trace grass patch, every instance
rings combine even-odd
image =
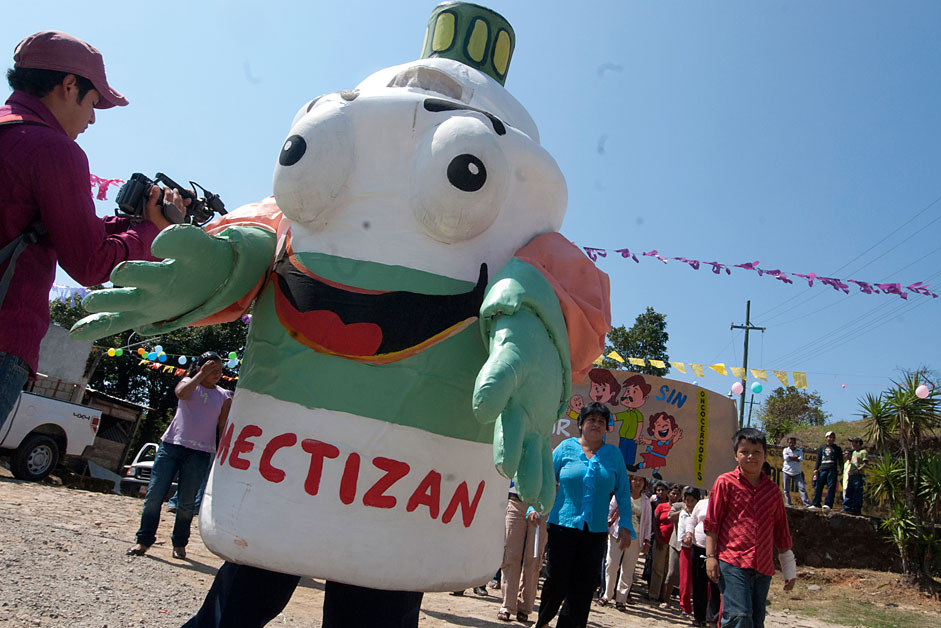
[[[849,600],[832,600],[819,609],[818,617],[825,621],[838,624],[852,626],[864,626],[868,628],[923,628],[928,622],[925,614],[915,611],[903,609],[886,604],[875,604],[867,601]],[[802,609],[806,613],[811,609]]]

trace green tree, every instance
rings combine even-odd
[[[892,504],[892,515],[880,524],[890,533],[898,548],[906,580],[932,590],[936,586],[931,576],[935,558],[941,545],[941,534],[938,529],[941,519],[939,496],[941,492],[941,455],[924,451],[925,440],[941,427],[941,394],[935,386],[924,399],[918,397],[916,391],[925,382],[922,371],[905,372],[900,382],[894,382],[892,387],[878,395],[868,394],[859,400],[860,413],[864,420],[866,439],[882,450],[882,456],[867,478],[869,494],[882,503]]]
[[[159,344],[168,355],[196,356],[206,351],[215,351],[224,356],[234,350],[239,356],[243,354],[247,330],[247,326],[239,320],[231,323],[201,327],[189,327],[160,336],[144,337],[130,331],[103,338],[95,343],[86,368],[89,386],[104,393],[148,407],[130,449],[133,454],[142,443],[158,440],[175,413],[177,402],[174,389],[180,378],[174,374],[139,366],[138,347],[151,348]],[[50,301],[50,314],[52,321],[67,328],[89,313],[77,302]],[[123,348],[123,355],[119,357],[107,357],[108,348]],[[235,381],[222,380],[219,385],[233,390]],[[224,369],[225,376],[236,377],[238,373],[236,369]],[[168,360],[167,365],[180,366],[174,361]]]
[[[825,424],[829,414],[822,410],[823,401],[817,392],[808,393],[791,386],[784,388],[776,388],[761,405],[758,413],[758,417],[763,429],[772,443],[776,443],[789,432],[800,425],[817,426]]]
[[[628,357],[643,358],[648,363],[642,367],[635,366],[628,363],[622,363],[607,357],[603,358],[602,367],[608,369],[628,369],[636,372],[663,377],[669,372],[667,345],[669,336],[666,330],[666,315],[657,312],[649,305],[644,312],[638,315],[633,326],[629,330],[622,325],[611,329],[607,336],[607,342],[604,353],[606,357],[611,351],[615,351],[626,360]],[[652,367],[649,363],[650,359],[661,360],[666,364],[665,368]]]

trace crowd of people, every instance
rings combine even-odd
[[[559,491],[547,519],[548,542],[544,581],[536,627],[548,626],[558,613],[558,628],[586,626],[593,596],[597,592],[596,604],[629,611],[636,589],[635,576],[640,556],[645,560],[646,597],[668,610],[676,593],[681,611],[696,626],[751,626],[761,626],[776,553],[785,573],[785,590],[794,587],[796,566],[781,490],[767,472],[767,443],[763,433],[749,428],[737,431],[732,446],[737,468],[720,476],[705,497],[698,488],[659,481],[649,487],[645,477],[630,475],[618,448],[604,443],[605,434],[613,429],[613,420],[607,406],[594,401],[582,407],[578,417],[579,436],[562,441],[552,453]],[[533,605],[541,553],[537,547],[541,518],[512,491],[507,504],[506,546],[499,585],[503,601],[497,619],[525,621]]]

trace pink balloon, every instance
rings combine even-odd
[[[731,389],[733,394],[738,395],[740,395],[743,391],[743,386],[741,382],[739,381],[735,381],[737,382],[733,383]]]
[[[926,385],[922,384],[916,388],[915,394],[919,398],[924,399],[928,397],[930,393],[929,389]]]

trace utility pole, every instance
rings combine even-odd
[[[746,304],[746,317],[744,325],[738,325],[732,324],[731,329],[745,329],[744,344],[744,364],[743,362],[744,377],[742,381],[743,390],[740,396],[739,411],[740,416],[739,421],[739,430],[744,426],[744,415],[746,388],[748,373],[748,343],[750,330],[756,330],[765,331],[765,327],[760,327],[752,326],[750,322],[750,299]]]

